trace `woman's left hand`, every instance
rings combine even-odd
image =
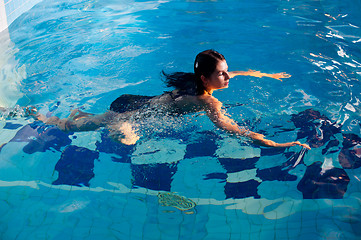
[[[264,74],[264,76],[276,79],[282,81],[282,78],[290,78],[291,76],[291,75],[284,72],[280,73],[272,74]]]

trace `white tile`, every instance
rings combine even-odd
[[[179,140],[169,140],[162,139],[158,140],[152,140],[143,142],[137,145],[136,149],[131,158],[132,164],[138,164],[169,163],[174,163],[179,161],[183,159],[185,154],[186,149],[186,145],[181,143]]]
[[[0,32],[1,32],[7,28],[8,26],[6,15],[4,0],[0,0]]]

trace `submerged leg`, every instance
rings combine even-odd
[[[83,112],[75,108],[66,119],[61,119],[55,116],[49,118],[42,114],[37,114],[36,117],[39,120],[47,124],[56,126],[60,129],[64,131],[71,131],[75,132],[84,131],[92,131],[96,130],[101,127],[106,127],[110,130],[109,136],[115,140],[122,143],[127,145],[131,145],[135,144],[139,137],[136,132],[132,125],[128,122],[123,120],[119,121],[119,114],[112,111],[109,111],[103,114],[96,115],[89,113]],[[118,119],[115,124],[114,119]]]
[[[77,109],[74,110],[73,109],[70,115],[69,115],[67,119],[73,119],[71,120],[76,121],[80,119],[90,117],[95,115],[91,113],[87,113]]]
[[[56,126],[60,129],[64,131],[76,131],[74,132],[83,131],[92,131],[104,126],[111,120],[113,115],[110,111],[103,114],[95,115],[90,113],[86,113],[79,110],[75,108],[67,118],[61,119],[55,116],[48,118],[42,114],[37,114],[36,117],[39,120],[47,124]]]

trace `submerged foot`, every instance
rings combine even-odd
[[[37,113],[37,109],[35,106],[21,107],[17,105],[16,106],[12,108],[8,108],[0,107],[0,112],[2,116],[2,117],[6,118],[23,117],[30,117],[28,116],[36,117]]]
[[[34,106],[28,106],[30,107],[25,107],[23,108],[24,114],[25,117],[32,116],[32,117],[36,117],[36,116],[38,113],[38,111],[36,107]]]

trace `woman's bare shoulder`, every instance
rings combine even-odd
[[[206,109],[211,110],[220,110],[222,106],[222,102],[218,100],[218,99],[211,95],[205,94],[203,95],[198,96],[198,99]]]

